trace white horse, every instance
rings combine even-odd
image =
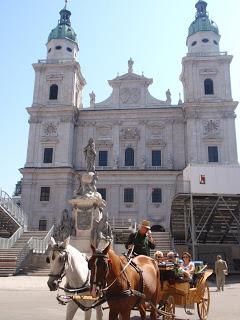
[[[50,263],[51,271],[49,275],[49,278],[47,283],[50,291],[54,291],[58,289],[60,283],[63,277],[66,277],[65,285],[65,289],[82,289],[89,286],[90,277],[88,267],[88,263],[86,259],[86,255],[80,252],[75,248],[69,245],[70,237],[60,244],[55,242],[54,238],[51,238],[50,244],[52,247],[49,257],[45,260]],[[78,306],[75,302],[71,300],[67,305],[66,320],[72,320],[78,308]],[[98,306],[95,308],[96,312],[96,320],[102,320],[102,313],[101,306]],[[85,311],[85,320],[91,320],[92,309],[88,309],[90,310]],[[89,303],[86,301],[80,303],[88,307]],[[83,295],[87,295],[88,293],[84,291]],[[76,293],[79,295],[82,293]]]

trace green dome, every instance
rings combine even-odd
[[[219,35],[219,31],[217,26],[214,21],[210,20],[209,18],[206,10],[207,4],[205,1],[199,0],[196,4],[195,6],[197,10],[197,12],[195,18],[195,19],[191,24],[188,30],[188,36],[190,36],[195,33],[197,32],[204,31],[212,31]]]
[[[204,31],[212,31],[216,33],[217,34],[219,34],[218,26],[211,20],[207,17],[201,17],[192,22],[188,30],[188,36],[190,36],[195,33],[197,32]]]
[[[68,39],[73,41],[77,43],[77,38],[76,34],[71,26],[70,18],[71,12],[67,10],[65,8],[60,11],[60,19],[56,28],[53,29],[49,35],[48,40],[49,41],[53,39]]]

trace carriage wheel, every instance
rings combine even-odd
[[[210,293],[209,288],[207,284],[205,284],[205,286],[202,292],[202,295],[200,300],[197,304],[197,309],[200,320],[206,320],[209,311],[210,299]]]
[[[170,320],[174,319],[175,311],[175,304],[174,297],[170,295],[167,299],[164,305],[164,309],[162,309],[166,312],[170,313],[172,315],[167,316],[165,315],[163,316],[163,320]]]

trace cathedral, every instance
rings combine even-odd
[[[48,36],[46,57],[33,64],[35,80],[32,106],[27,109],[29,116],[29,139],[25,166],[20,170],[23,176],[22,189],[22,206],[29,218],[29,225],[31,229],[48,230],[60,219],[63,210],[72,210],[68,200],[73,198],[76,187],[76,174],[87,170],[83,151],[90,138],[94,139],[96,151],[96,170],[98,175],[97,188],[107,203],[107,210],[109,218],[131,219],[138,222],[146,218],[156,229],[169,231],[171,227],[171,217],[176,193],[190,193],[186,170],[190,165],[199,168],[238,167],[238,162],[235,127],[235,110],[238,103],[232,99],[231,87],[230,66],[233,57],[226,52],[220,52],[220,34],[216,23],[210,19],[205,1],[200,0],[195,4],[196,12],[193,11],[193,21],[186,32],[187,55],[182,58],[182,71],[180,77],[183,87],[183,99],[179,98],[178,105],[172,104],[170,91],[166,90],[166,100],[160,100],[152,96],[148,91],[154,79],[134,73],[134,61],[131,57],[126,63],[126,73],[118,76],[108,81],[112,91],[111,95],[101,102],[96,102],[94,92],[91,93],[89,106],[82,106],[82,91],[86,82],[77,58],[79,48],[76,35],[71,24],[71,13],[66,6],[60,12],[60,18],[57,25]],[[206,175],[202,173],[200,184],[204,186]]]

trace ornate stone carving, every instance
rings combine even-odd
[[[161,139],[151,139],[147,141],[146,145],[149,146],[160,146],[164,147],[166,146],[166,142]]]
[[[120,98],[122,102],[122,103],[127,104],[125,103],[132,104],[136,104],[140,99],[141,93],[141,89],[139,88],[129,88],[125,87],[120,89]]]
[[[130,140],[138,140],[140,138],[140,134],[138,128],[130,127],[126,128],[122,128],[120,132],[120,137],[121,139]]]
[[[100,138],[107,138],[111,136],[111,132],[112,128],[109,126],[104,126],[100,127],[97,127],[96,130],[96,136]]]
[[[234,111],[223,111],[221,114],[223,119],[224,118],[232,118],[232,119],[236,118],[236,115]]]
[[[217,73],[217,69],[209,68],[203,68],[205,69],[200,69],[200,74],[203,75],[216,75]]]
[[[28,123],[41,123],[42,121],[41,117],[39,117],[35,115],[31,115],[28,121]]]
[[[214,135],[213,136],[219,135],[220,131],[220,125],[219,120],[209,120],[207,121],[203,121],[203,132],[204,136]]]
[[[42,136],[45,137],[54,137],[58,136],[58,130],[57,130],[58,128],[56,123],[54,122],[45,122],[42,127]]]

